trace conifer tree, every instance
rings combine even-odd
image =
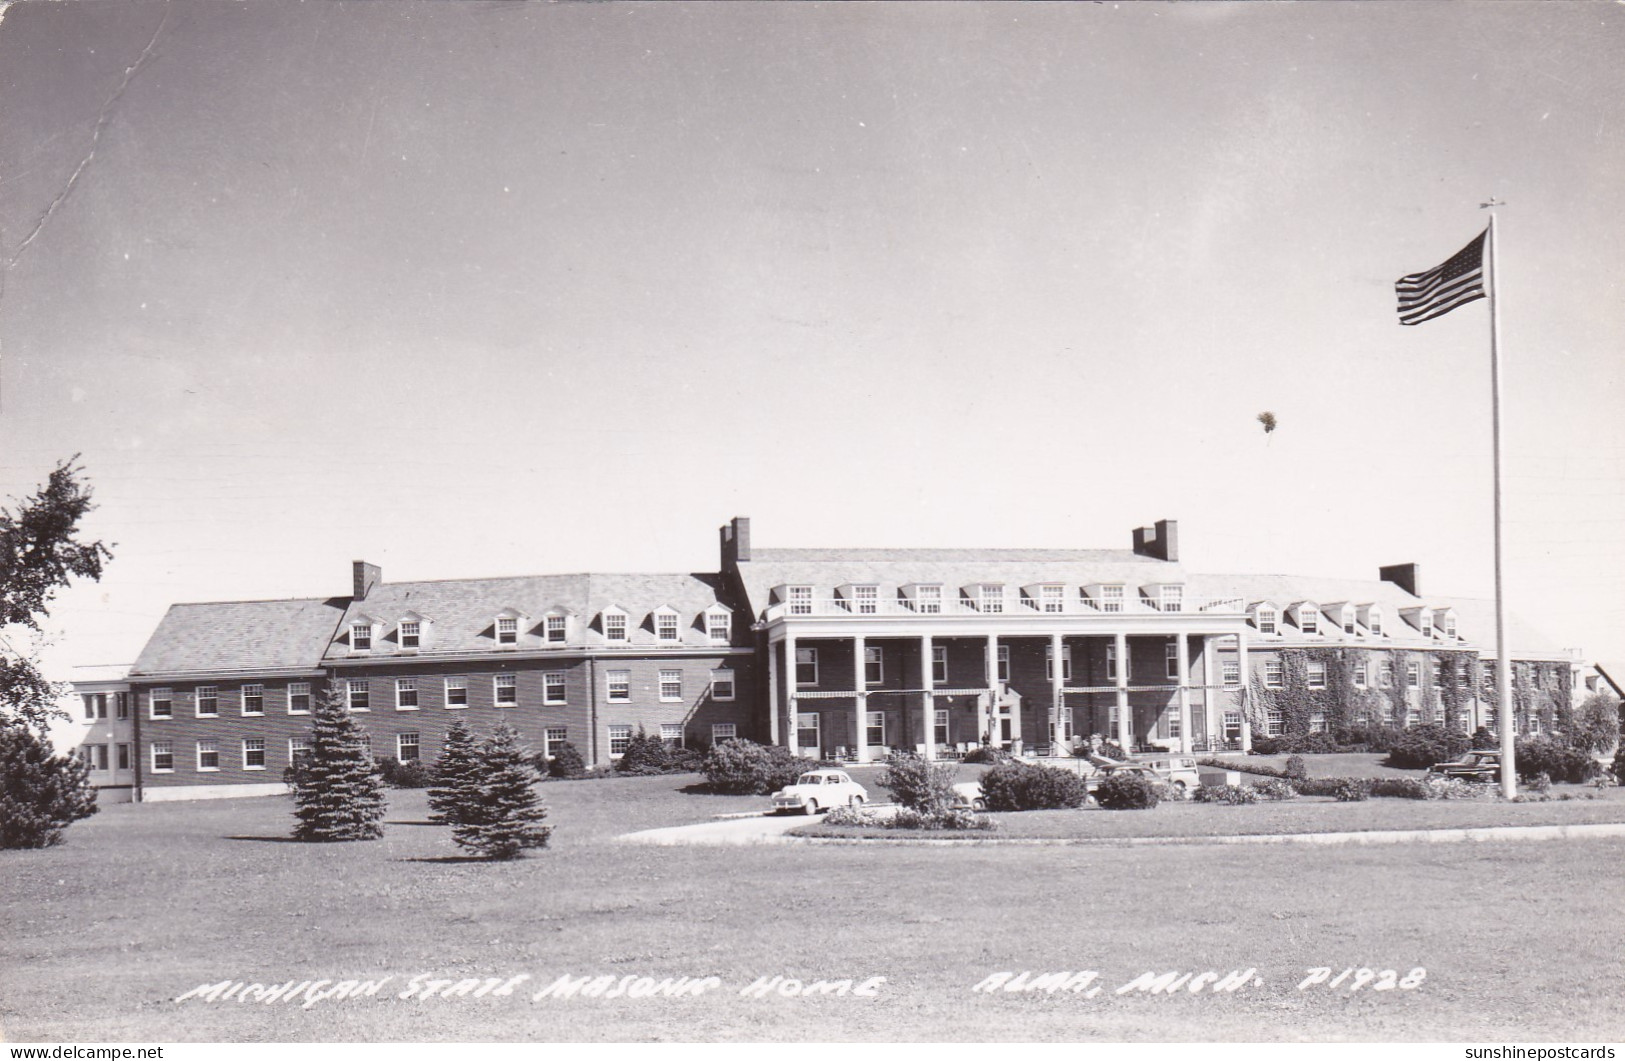
[[[321,842],[376,839],[381,837],[385,800],[381,775],[366,746],[364,733],[352,717],[337,683],[333,682],[313,712],[313,732],[309,752],[297,774],[295,791],[296,839]]]
[[[432,812],[430,821],[455,825],[461,821],[463,807],[478,807],[479,797],[477,788],[481,773],[479,750],[469,729],[462,718],[453,721],[445,737],[443,750],[434,767],[435,785],[429,790],[428,801]]]
[[[460,845],[497,861],[517,858],[524,849],[546,847],[552,827],[540,824],[547,813],[535,789],[538,777],[527,750],[519,745],[517,732],[504,721],[499,724],[492,737],[483,743],[479,753],[480,777],[467,791],[479,798],[476,804],[464,803],[459,810],[459,819],[454,828],[454,839]]]
[[[64,829],[72,822],[96,813],[96,793],[89,783],[89,762],[73,755],[55,755],[50,741],[22,725],[0,723],[0,810],[0,848],[38,848],[60,844]]]

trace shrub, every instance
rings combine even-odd
[[[967,752],[962,761],[969,764],[986,764],[995,765],[1010,762],[1012,758],[1010,754],[1001,749],[988,746],[984,746]]]
[[[1370,798],[1371,792],[1371,782],[1367,779],[1349,778],[1340,780],[1334,794],[1338,802],[1351,802],[1364,801]]]
[[[22,722],[0,719],[0,848],[39,848],[59,844],[68,825],[97,812],[95,789],[89,783],[90,763],[75,755],[56,755],[49,739],[38,734]]]
[[[1297,798],[1299,791],[1289,782],[1283,779],[1272,778],[1252,782],[1250,788],[1260,798],[1271,801],[1279,801]]]
[[[1132,809],[1151,809],[1157,805],[1159,797],[1154,782],[1141,775],[1124,772],[1114,772],[1106,777],[1096,789],[1095,798],[1100,807],[1111,810]]]
[[[1526,784],[1528,791],[1537,794],[1549,794],[1552,784],[1552,778],[1545,772],[1539,772],[1528,778]]]
[[[1369,781],[1369,796],[1423,800],[1436,798],[1428,783],[1421,779],[1411,778],[1380,778]]]
[[[1484,726],[1479,726],[1473,732],[1470,738],[1471,750],[1496,750],[1499,746],[1499,737]]]
[[[700,768],[713,792],[733,794],[768,794],[793,782],[802,772],[818,767],[816,761],[791,756],[786,748],[763,746],[744,739],[732,739],[715,744],[705,753]]]
[[[377,761],[383,782],[390,787],[401,788],[426,788],[434,783],[434,774],[431,767],[419,760],[402,761],[392,757],[381,757]]]
[[[1545,738],[1531,738],[1517,741],[1515,745],[1515,767],[1520,778],[1532,778],[1543,773],[1551,780],[1573,783],[1584,783],[1601,773],[1603,767],[1589,754]]]
[[[1088,789],[1084,779],[1074,774],[1054,768],[1011,761],[996,766],[984,773],[981,782],[984,798],[990,810],[1011,811],[1081,807],[1088,799]]]
[[[931,814],[904,807],[899,809],[889,820],[881,818],[881,823],[891,828],[932,831],[939,830],[980,831],[990,831],[996,828],[996,824],[992,819],[963,810],[946,810],[939,814]]]
[[[1286,761],[1283,768],[1283,776],[1288,779],[1301,779],[1309,776],[1305,761],[1301,755],[1293,754]]]
[[[1153,783],[1153,788],[1159,802],[1185,802],[1190,800],[1191,796],[1190,791],[1184,787],[1160,780]]]
[[[654,775],[668,772],[669,755],[661,738],[648,735],[641,724],[621,756],[614,764],[616,770],[621,773],[640,775]]]
[[[1622,743],[1621,747],[1616,751],[1612,765],[1611,773],[1616,784],[1625,784],[1625,743]]]
[[[1429,798],[1449,800],[1492,798],[1496,792],[1495,786],[1473,783],[1461,778],[1430,777],[1423,780],[1429,791]]]
[[[1237,762],[1210,757],[1199,760],[1202,765],[1206,765],[1225,770],[1279,778],[1285,776],[1284,771],[1261,763],[1243,762]]]
[[[1615,747],[1620,732],[1619,701],[1607,693],[1597,692],[1588,697],[1575,708],[1570,732],[1565,734],[1568,744],[1577,750],[1588,753],[1605,753]]]
[[[1195,791],[1193,799],[1198,802],[1232,805],[1241,805],[1257,803],[1260,798],[1260,791],[1255,786],[1225,785],[1200,785]]]
[[[1427,724],[1406,729],[1389,749],[1385,765],[1396,768],[1421,769],[1456,758],[1467,751],[1471,742],[1467,735],[1435,724]]]
[[[551,761],[545,763],[547,775],[554,778],[581,778],[586,772],[586,764],[580,752],[572,743],[565,741],[556,746]]]
[[[1299,795],[1308,796],[1335,796],[1343,782],[1350,779],[1340,778],[1304,778],[1289,782]]]
[[[953,763],[931,763],[913,754],[901,753],[890,758],[885,769],[877,779],[877,784],[891,793],[896,802],[905,808],[931,815],[939,815],[946,812],[953,796],[952,787],[956,769]]]

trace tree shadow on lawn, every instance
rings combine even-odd
[[[461,864],[476,863],[495,864],[502,860],[492,859],[480,856],[464,855],[446,855],[431,857],[415,857],[399,859],[397,861],[416,863],[445,864]],[[520,861],[519,859],[505,860],[506,861]]]
[[[306,841],[290,836],[230,835],[223,838],[230,840],[241,841],[283,843],[319,843],[316,841]]]
[[[446,823],[424,820],[385,820],[384,825],[415,826],[439,826]]]

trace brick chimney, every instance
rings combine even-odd
[[[1379,576],[1381,580],[1393,583],[1412,595],[1420,598],[1419,585],[1419,565],[1414,562],[1404,564],[1384,566],[1379,568]]]
[[[371,589],[381,581],[381,567],[358,560],[353,562],[353,598],[358,601],[366,598]]]
[[[1153,527],[1142,527],[1134,529],[1132,537],[1133,541],[1133,552],[1138,555],[1171,562],[1176,562],[1178,558],[1178,541],[1177,520],[1158,520]]]
[[[724,569],[728,569],[742,562],[749,562],[751,557],[750,546],[750,521],[748,517],[734,517],[729,523],[720,528],[721,562]]]

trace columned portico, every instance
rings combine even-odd
[[[998,685],[997,636],[989,633],[986,637],[985,656],[985,683],[988,690],[987,701],[986,731],[988,744],[995,747],[1002,746],[1001,735],[999,731]]]
[[[796,654],[796,637],[787,633],[784,639],[785,681],[785,704],[786,724],[785,743],[792,756],[800,755],[799,743],[796,693],[798,670]]]
[[[1248,645],[1247,636],[1244,631],[1237,631],[1237,644],[1240,679],[1242,683],[1241,712],[1241,742],[1243,751],[1250,751],[1252,747],[1252,732],[1250,719],[1251,691],[1249,684],[1251,672],[1248,659]]]
[[[858,763],[868,763],[870,759],[868,735],[866,667],[866,640],[862,635],[853,637],[855,736],[855,755]]]
[[[1190,687],[1189,647],[1187,634],[1180,630],[1176,635],[1176,649],[1178,657],[1178,706],[1180,733],[1178,752],[1189,753],[1192,749]]]
[[[921,636],[919,645],[920,661],[920,685],[924,691],[922,695],[922,741],[927,760],[935,759],[937,755],[935,740],[935,707],[933,653],[933,638],[928,634]]]
[[[1119,631],[1114,634],[1116,705],[1117,716],[1116,741],[1126,751],[1131,750],[1133,743],[1131,732],[1131,721],[1128,691],[1128,681],[1130,666],[1126,633]]]
[[[1063,690],[1065,682],[1064,639],[1061,632],[1051,634],[1049,650],[1052,680],[1052,700],[1049,731],[1049,740],[1052,755],[1061,755],[1063,728],[1064,696]]]

